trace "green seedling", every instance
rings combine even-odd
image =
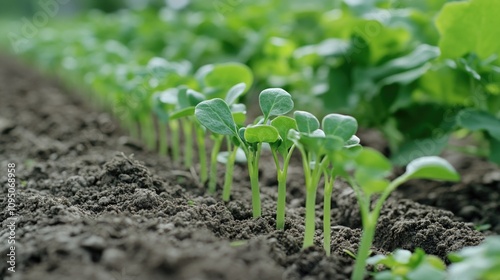
[[[255,218],[261,216],[260,192],[259,179],[259,161],[263,143],[275,143],[281,139],[278,130],[273,126],[268,124],[270,117],[288,113],[293,107],[293,102],[290,95],[285,91],[281,89],[268,89],[260,93],[259,102],[264,115],[261,121],[256,124],[246,127],[238,128],[236,124],[234,116],[227,102],[219,98],[209,100],[202,102],[196,106],[195,114],[201,124],[214,133],[217,141],[222,141],[223,135],[231,137],[234,145],[242,149],[245,154],[249,173],[252,193],[252,201],[253,215]],[[226,100],[231,102],[231,99]]]
[[[455,253],[453,253],[448,256],[452,263],[449,267],[448,274],[448,279],[459,280],[474,279],[491,280],[498,279],[498,275],[500,275],[500,236],[488,236],[479,246],[471,247],[466,247]]]
[[[279,116],[271,121],[271,125],[276,128],[281,139],[282,140],[276,142],[271,145],[271,149],[277,172],[278,190],[276,221],[276,229],[284,229],[285,221],[286,195],[286,188],[288,169],[289,163],[295,147],[294,143],[288,139],[288,132],[292,129],[297,129],[296,121],[292,118],[285,116]],[[281,166],[279,156],[281,156],[283,163]]]
[[[364,278],[366,261],[372,244],[379,215],[384,203],[391,193],[399,186],[409,180],[414,179],[429,179],[451,181],[458,181],[460,177],[453,167],[445,160],[437,156],[422,157],[414,160],[407,165],[406,172],[392,181],[385,179],[392,169],[392,166],[388,159],[374,149],[366,148],[353,158],[354,174],[352,175],[346,172],[342,172],[342,176],[346,178],[356,194],[361,214],[363,230],[360,246],[357,253],[355,268],[351,279],[356,280],[360,280]],[[380,195],[375,201],[375,206],[371,209],[371,199],[373,195]]]
[[[168,146],[168,139],[170,139],[171,149],[171,155],[174,162],[179,163],[181,155],[180,146],[180,126],[178,120],[171,120],[170,116],[177,106],[178,94],[179,90],[176,88],[171,88],[164,91],[156,93],[153,97],[153,109],[159,121],[159,150],[161,154],[165,154]],[[166,137],[167,135],[171,137]]]
[[[244,131],[244,138],[249,152],[247,156],[250,156],[249,166],[250,176],[254,178],[254,184],[252,187],[253,194],[256,198],[260,194],[258,182],[258,165],[263,143],[270,143],[277,170],[279,183],[278,190],[277,217],[277,228],[284,228],[284,220],[286,199],[286,182],[288,165],[291,155],[291,150],[292,142],[285,137],[289,129],[295,128],[293,120],[282,116],[292,110],[294,105],[290,94],[282,89],[276,88],[271,88],[263,91],[259,94],[259,104],[263,115],[262,120],[255,125],[248,126]],[[283,156],[284,162],[283,169],[281,169],[277,156],[278,151]],[[271,122],[269,119],[276,116]]]
[[[422,279],[433,280],[444,280],[446,276],[446,264],[439,258],[432,255],[426,255],[422,249],[417,248],[413,254],[407,250],[398,249],[388,256],[382,255],[377,255],[372,257],[367,260],[367,264],[374,265],[382,265],[388,268],[388,270],[373,273],[373,278],[376,280],[418,280]]]
[[[343,163],[339,159],[348,155],[359,148],[359,139],[354,134],[357,129],[357,123],[355,119],[351,117],[338,114],[330,114],[324,117],[322,121],[322,129],[320,129],[320,124],[317,118],[310,113],[303,111],[297,111],[293,114],[297,124],[298,130],[291,129],[288,133],[288,138],[292,141],[301,152],[306,186],[306,206],[305,229],[303,247],[305,248],[313,245],[315,228],[315,208],[317,188],[322,174],[324,177],[325,184],[324,207],[324,219],[323,223],[324,231],[324,247],[327,254],[330,254],[330,218],[331,196],[334,182]]]

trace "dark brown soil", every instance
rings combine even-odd
[[[169,159],[147,151],[137,141],[130,139],[111,116],[92,108],[59,84],[4,56],[0,60],[0,180],[1,189],[0,207],[7,208],[7,163],[16,163],[17,186],[16,273],[8,273],[5,259],[0,262],[0,279],[92,279],[115,280],[152,279],[348,279],[354,262],[343,250],[357,251],[361,228],[357,205],[350,189],[339,183],[332,198],[332,256],[326,257],[322,249],[322,192],[318,194],[316,246],[301,251],[304,209],[304,190],[301,165],[293,163],[288,191],[286,231],[275,231],[276,180],[272,168],[264,163],[262,170],[262,191],[263,217],[255,220],[251,216],[249,180],[243,168],[237,167],[231,203],[224,203],[218,194],[214,196],[206,194],[193,178],[193,172],[174,165]],[[473,180],[452,186],[425,183],[426,192],[417,192],[415,183],[404,192],[391,197],[382,212],[375,242],[374,252],[388,252],[398,248],[413,249],[419,247],[444,259],[447,253],[465,246],[478,244],[484,237],[470,222],[490,223],[498,234],[498,222],[500,180],[497,172],[487,184],[476,172],[472,164],[462,171]],[[0,255],[4,258],[8,251],[6,222],[7,212],[2,210],[0,217],[2,221]]]

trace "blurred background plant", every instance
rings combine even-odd
[[[248,103],[255,103],[260,89],[271,87],[282,87],[293,95],[297,109],[314,110],[319,117],[331,111],[355,116],[361,127],[379,129],[388,141],[388,153],[395,164],[404,165],[417,157],[440,154],[446,147],[486,158],[500,165],[500,39],[500,16],[500,2],[484,0],[456,1],[437,0],[413,1],[408,0],[332,1],[320,0],[300,1],[296,0],[248,1],[241,0],[93,1],[46,0],[13,2],[0,9],[0,34],[3,47],[21,55],[41,68],[61,76],[75,85],[86,84],[95,94],[90,97],[103,107],[113,111],[137,136],[141,133],[135,124],[143,122],[142,129],[151,125],[143,118],[152,114],[155,93],[183,86],[208,94],[210,90],[199,77],[204,75],[202,65],[237,61],[250,67],[254,75],[254,86],[245,97]],[[155,73],[148,66],[156,56],[166,61],[163,72]],[[468,138],[465,145],[453,147],[449,138]]]

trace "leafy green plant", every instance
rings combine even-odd
[[[359,204],[362,219],[363,231],[360,246],[357,253],[356,262],[352,278],[354,280],[363,279],[365,272],[365,266],[369,251],[374,237],[376,225],[381,210],[384,203],[391,193],[399,186],[405,182],[412,179],[428,179],[452,181],[458,181],[460,177],[451,165],[445,160],[436,156],[423,157],[413,160],[407,167],[405,173],[391,181],[385,178],[392,169],[391,163],[382,154],[372,149],[366,148],[353,158],[354,170],[353,176],[345,172],[343,175],[347,180],[354,190]],[[376,194],[380,196],[375,200],[373,210],[371,207],[372,196]]]
[[[432,255],[426,255],[422,249],[417,248],[413,254],[407,250],[398,249],[388,256],[382,255],[378,255],[371,257],[367,260],[367,264],[374,265],[382,265],[388,268],[388,270],[373,273],[373,278],[376,280],[418,280],[422,279],[435,280],[443,280],[446,276],[446,264],[439,258]]]
[[[301,153],[306,185],[306,206],[305,229],[303,248],[313,245],[315,226],[315,208],[317,188],[322,174],[325,178],[324,229],[324,246],[328,255],[330,252],[330,207],[331,195],[338,168],[336,167],[342,162],[337,162],[338,155],[344,149],[355,149],[359,147],[359,139],[354,134],[357,129],[357,122],[353,117],[336,114],[330,114],[324,117],[322,121],[322,130],[318,120],[313,114],[303,111],[295,111],[294,116],[297,126],[297,130],[289,129],[288,138],[294,143]],[[332,164],[332,168],[328,167]]]
[[[480,245],[473,247],[466,247],[455,253],[453,253],[448,256],[452,263],[449,267],[448,271],[449,279],[464,280],[473,279],[490,280],[497,279],[500,272],[500,236],[488,236]]]
[[[281,89],[266,89],[259,94],[259,103],[264,116],[255,124],[239,128],[236,124],[233,114],[227,102],[219,98],[216,98],[202,102],[196,106],[195,114],[200,123],[215,134],[216,144],[221,142],[224,135],[230,137],[235,145],[234,149],[241,148],[245,154],[249,173],[252,193],[252,199],[253,217],[261,217],[259,174],[259,161],[263,143],[274,143],[280,140],[280,136],[278,130],[273,126],[268,124],[270,117],[288,113],[293,107],[293,103],[290,94]],[[231,101],[230,97],[227,101]]]

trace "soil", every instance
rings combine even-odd
[[[289,177],[286,228],[283,232],[275,229],[276,180],[270,160],[264,159],[262,169],[262,218],[252,219],[248,175],[241,166],[237,166],[231,202],[223,203],[220,191],[215,195],[208,195],[196,182],[196,168],[186,169],[172,163],[169,158],[146,150],[138,141],[131,139],[112,116],[96,109],[58,81],[41,75],[31,68],[7,57],[0,57],[0,183],[3,195],[7,193],[7,163],[15,163],[17,180],[16,273],[7,272],[7,262],[0,261],[0,279],[114,279],[118,280],[151,279],[349,279],[354,262],[344,250],[356,252],[361,232],[360,217],[352,191],[340,181],[332,197],[332,255],[327,257],[322,250],[322,194],[321,187],[317,198],[316,245],[302,251],[305,193],[300,164],[297,159],[292,164]],[[500,177],[498,168],[483,161],[459,156],[457,162],[465,180],[460,184],[416,182],[404,186],[388,200],[381,214],[373,247],[373,253],[386,253],[398,248],[412,249],[419,247],[444,259],[449,252],[480,243],[486,234],[500,233],[499,210]],[[8,252],[7,211],[1,211],[0,218],[2,222],[0,255],[5,257]],[[492,225],[489,232],[476,231],[474,223]],[[0,208],[7,209],[7,196],[1,195]],[[223,180],[223,166],[219,180]]]

